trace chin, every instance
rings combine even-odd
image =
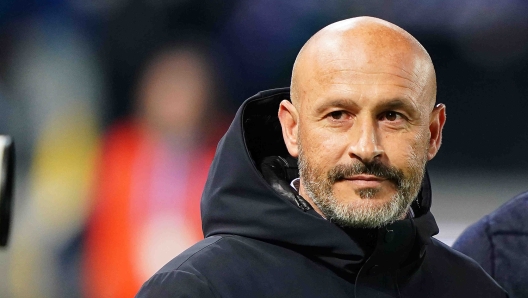
[[[367,228],[376,228],[384,226],[395,221],[404,218],[409,206],[401,198],[398,194],[388,195],[382,195],[379,193],[370,198],[361,199],[358,195],[352,200],[340,199],[336,196],[334,201],[329,200],[324,212],[328,219],[337,224],[344,227]]]
[[[394,199],[397,194],[395,190],[391,189],[387,189],[383,187],[363,187],[361,188],[335,189],[333,193],[338,200],[339,198],[341,202],[345,202],[349,201],[351,202],[355,201],[359,201],[369,200],[378,202],[382,204],[391,200]]]

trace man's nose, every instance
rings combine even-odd
[[[379,141],[379,138],[377,130],[377,125],[376,121],[367,120],[362,122],[357,121],[355,127],[352,128],[351,137],[351,143],[349,149],[349,156],[352,158],[356,158],[360,160],[365,163],[372,162],[374,159],[379,158],[384,154],[384,150]]]

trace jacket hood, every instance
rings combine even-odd
[[[386,271],[409,262],[409,257],[418,258],[423,257],[424,247],[431,241],[430,237],[439,231],[433,216],[429,211],[431,204],[431,190],[428,174],[425,175],[420,193],[412,205],[416,218],[398,221],[386,227],[378,229],[344,229],[323,218],[311,208],[303,205],[304,200],[297,195],[298,201],[292,201],[291,194],[282,192],[268,182],[263,175],[260,164],[269,156],[278,156],[283,158],[296,176],[296,161],[292,162],[283,140],[280,123],[277,116],[279,103],[290,96],[289,87],[260,92],[243,103],[228,130],[219,143],[202,196],[201,207],[203,230],[205,237],[224,234],[237,235],[268,242],[294,249],[323,264],[341,275],[357,274],[368,259],[382,258]],[[290,184],[286,180],[281,182]]]

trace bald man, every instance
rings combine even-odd
[[[439,230],[430,211],[431,189],[425,166],[439,151],[445,119],[445,105],[436,104],[436,82],[434,69],[429,55],[416,39],[402,29],[385,21],[368,17],[360,17],[334,23],[319,31],[304,45],[294,64],[291,87],[261,92],[245,101],[218,147],[202,198],[201,208],[205,239],[172,260],[144,284],[137,297],[480,297],[508,297],[505,293],[475,262],[432,238]]]

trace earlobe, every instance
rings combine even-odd
[[[279,120],[281,124],[283,137],[286,146],[291,156],[297,158],[298,156],[298,145],[297,141],[298,131],[298,115],[296,109],[291,102],[287,100],[283,100],[280,104],[278,115]]]
[[[443,129],[446,119],[446,108],[444,104],[437,104],[431,113],[431,118],[429,126],[430,134],[430,140],[428,154],[428,161],[435,157],[441,145],[442,139],[442,133]]]

